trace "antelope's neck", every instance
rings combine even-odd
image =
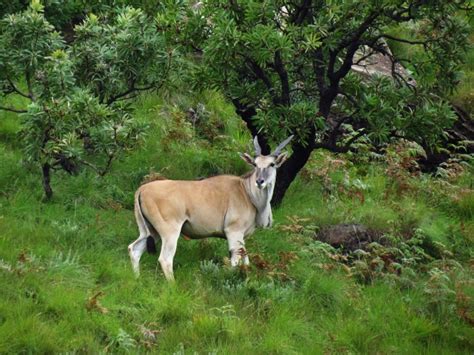
[[[273,194],[274,187],[274,183],[268,184],[266,188],[260,189],[256,187],[255,178],[255,170],[250,176],[244,179],[244,185],[247,193],[252,203],[257,211],[256,222],[257,226],[262,227],[270,227],[272,223],[272,214],[270,202]]]

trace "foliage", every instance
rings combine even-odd
[[[412,8],[397,8],[397,4],[383,4],[379,2],[363,5],[356,3],[345,2],[337,6],[317,7],[309,8],[307,4],[296,5],[279,1],[247,1],[232,5],[223,2],[205,3],[189,23],[194,28],[197,23],[205,27],[202,43],[195,43],[203,52],[203,70],[199,72],[199,78],[203,83],[224,89],[229,98],[241,101],[243,105],[256,108],[257,112],[255,119],[259,125],[270,137],[296,133],[302,139],[307,138],[309,126],[314,124],[321,131],[325,125],[326,113],[324,119],[315,114],[323,109],[318,106],[318,99],[325,94],[327,79],[332,84],[331,75],[337,76],[346,70],[345,65],[336,68],[339,56],[345,61],[344,54],[353,55],[351,46],[371,45],[373,51],[384,51],[376,46],[377,40],[385,37],[384,29],[391,24],[408,21],[424,22],[423,29],[418,35],[426,40],[416,45],[423,45],[427,54],[423,58],[422,65],[414,75],[418,81],[430,75],[429,84],[421,86],[427,93],[415,92],[418,97],[422,94],[428,101],[428,94],[437,84],[436,75],[442,70],[444,75],[455,73],[457,63],[461,61],[466,42],[466,27],[455,15],[456,6],[439,3],[431,5],[414,4]],[[362,85],[360,81],[354,83],[354,75],[342,82],[341,91],[348,94],[358,91],[362,96],[362,104],[355,107],[363,112],[376,112],[380,121],[387,119],[397,128],[396,114],[386,111],[398,105],[385,104],[386,109],[365,109],[364,105],[376,105],[377,98],[369,90],[383,90],[378,82]],[[406,108],[409,102],[413,102],[413,94],[407,87],[390,85],[386,79],[383,83],[391,93],[390,99],[398,103],[399,108]],[[320,77],[311,65],[314,55],[323,57],[318,65],[329,66],[327,77]],[[439,109],[429,101],[419,102],[421,109],[429,107],[436,113]],[[449,90],[456,82],[448,79],[439,90]],[[388,95],[379,99],[378,105],[383,105]],[[360,37],[348,35],[358,29]],[[436,117],[443,117],[445,112],[437,112]],[[345,103],[354,108],[355,103],[350,101]],[[444,44],[456,43],[451,47]],[[352,56],[348,58],[352,64]]]
[[[423,88],[416,90],[407,86],[398,86],[390,79],[382,76],[374,78],[369,85],[363,82],[359,76],[349,75],[341,86],[342,90],[347,93],[351,93],[351,100],[355,100],[359,104],[355,113],[353,104],[347,100],[340,100],[340,114],[352,116],[352,126],[360,129],[373,145],[380,146],[394,139],[402,137],[406,139],[420,144],[427,149],[433,150],[440,145],[446,137],[445,131],[454,123],[456,116],[449,103],[434,95],[430,91]],[[360,138],[360,134],[351,137],[350,144]]]
[[[144,0],[42,0],[41,3],[44,8],[44,13],[48,22],[54,25],[57,30],[63,32],[67,38],[75,24],[80,22],[90,13],[103,13],[112,12],[117,8],[128,6],[141,9],[150,16],[154,15],[156,10],[156,6],[152,1]],[[11,0],[3,3],[0,12],[0,19],[6,15],[26,11],[31,1],[27,0]]]
[[[164,83],[170,68],[171,54],[166,52],[164,40],[143,11],[129,7],[121,9],[118,14],[101,17],[91,14],[79,25],[75,27],[76,38],[71,44],[67,44],[44,17],[44,7],[38,2],[33,2],[30,8],[24,12],[7,16],[2,20],[0,32],[0,77],[3,96],[18,95],[29,101],[26,110],[7,106],[0,107],[6,110],[23,113],[22,139],[26,160],[42,166],[44,186],[47,199],[52,195],[49,179],[50,169],[62,169],[75,175],[84,164],[102,175],[107,173],[113,160],[123,151],[129,150],[137,144],[146,126],[133,118],[131,106],[121,101],[136,96],[137,92],[158,88]]]
[[[253,135],[258,135],[265,152],[270,153],[269,144],[294,133],[293,154],[280,170],[273,202],[280,202],[286,190],[315,148],[326,148],[332,151],[348,151],[354,142],[364,136],[369,137],[372,144],[379,146],[395,136],[413,140],[429,148],[437,146],[443,138],[445,129],[451,126],[455,117],[445,98],[457,84],[457,74],[467,47],[468,24],[460,14],[469,2],[422,2],[386,1],[356,2],[347,1],[326,3],[307,1],[295,2],[270,0],[266,1],[247,0],[238,2],[216,1],[203,1],[199,7],[190,8],[183,2],[172,2],[173,18],[158,16],[158,25],[175,31],[174,40],[201,56],[194,74],[197,87],[219,88],[234,105],[238,113]],[[391,63],[386,70],[390,78],[362,79],[351,73],[352,64],[360,64],[371,55],[382,55]],[[385,44],[386,39],[420,48],[420,55],[409,58],[395,58]],[[414,40],[392,35],[390,29],[413,23],[420,28]],[[416,82],[416,87],[399,71],[400,63],[408,66]],[[359,133],[346,141],[344,124]],[[445,78],[440,86],[439,75]]]
[[[153,89],[163,84],[170,67],[171,53],[166,52],[164,39],[153,25],[150,18],[144,14],[142,10],[126,7],[113,20],[110,25],[110,19],[97,17],[91,13],[83,23],[75,27],[75,39],[72,49],[75,55],[75,72],[79,85],[83,86],[88,85],[101,102],[111,103],[124,98],[139,91]]]
[[[412,176],[419,175],[420,169],[416,158],[426,157],[426,153],[422,147],[416,143],[404,140],[402,140],[390,145],[386,149],[386,155],[387,167],[386,171],[387,175],[393,179],[396,183],[395,189],[400,193],[410,188],[410,177]]]

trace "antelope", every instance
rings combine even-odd
[[[235,267],[241,263],[248,265],[249,261],[243,240],[258,227],[269,228],[272,224],[272,212],[270,203],[274,189],[277,170],[287,158],[287,153],[282,151],[294,136],[291,136],[284,141],[269,155],[262,155],[257,137],[254,138],[255,158],[246,153],[238,153],[244,161],[253,167],[252,171],[243,176],[222,175],[194,181],[164,180],[153,181],[140,186],[135,194],[134,212],[139,231],[139,237],[127,247],[134,272],[139,277],[139,262],[144,251],[154,249],[154,239],[161,237],[161,248],[159,260],[165,278],[170,281],[174,281],[173,262],[181,232],[192,239],[199,239],[209,237],[227,238],[231,266]]]

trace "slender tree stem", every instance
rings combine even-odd
[[[51,167],[48,163],[44,163],[42,167],[42,181],[43,187],[45,194],[44,201],[48,201],[52,198],[53,194],[53,191],[51,187],[50,182],[51,177],[50,174]]]

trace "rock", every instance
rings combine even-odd
[[[355,72],[369,80],[375,76],[387,76],[397,80],[402,80],[407,84],[415,88],[417,84],[413,77],[411,77],[409,73],[401,64],[397,62],[389,47],[385,41],[380,41],[380,46],[383,53],[372,51],[372,49],[366,46],[361,47],[355,54],[354,59],[354,63],[351,68]]]
[[[360,249],[365,249],[367,245],[373,242],[380,242],[383,236],[382,232],[367,228],[366,226],[359,224],[340,224],[324,227],[317,233],[315,234],[314,238],[321,241],[329,244],[334,247],[338,248],[342,247],[344,251],[348,252]]]

